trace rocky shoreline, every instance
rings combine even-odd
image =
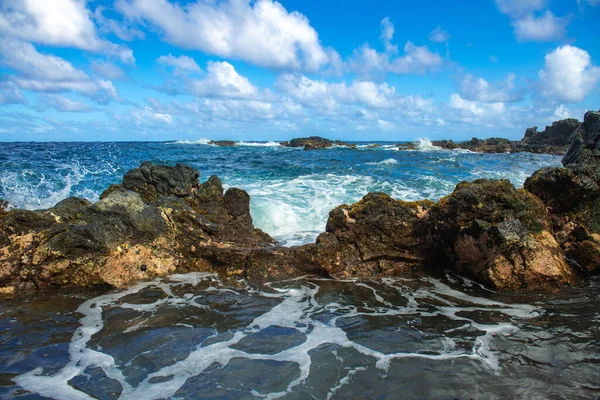
[[[528,178],[523,189],[517,189],[507,180],[479,180],[459,183],[453,192],[436,203],[426,200],[415,202],[395,200],[383,193],[369,193],[356,204],[338,206],[330,212],[326,229],[314,243],[295,247],[281,247],[268,235],[253,226],[249,208],[250,196],[241,189],[231,188],[224,192],[220,179],[213,175],[204,183],[199,182],[200,173],[187,165],[165,166],[146,162],[126,173],[121,184],[110,186],[96,203],[73,197],[62,201],[50,209],[33,211],[0,208],[0,293],[10,294],[33,288],[57,285],[107,285],[122,287],[138,280],[175,273],[198,271],[215,271],[224,279],[245,279],[255,284],[310,274],[336,278],[392,276],[415,270],[456,270],[495,290],[520,290],[543,289],[577,284],[585,275],[600,271],[600,112],[589,112],[570,136],[569,147],[563,159],[564,168],[543,168]],[[538,134],[531,130],[529,141]]]
[[[462,149],[475,152],[488,153],[505,153],[528,152],[540,154],[549,154],[562,155],[567,151],[569,144],[569,139],[574,130],[582,123],[576,119],[571,118],[553,122],[551,126],[546,126],[545,130],[538,132],[537,126],[527,129],[522,139],[518,141],[512,141],[502,138],[491,138],[483,139],[473,138],[469,141],[461,142],[456,142],[449,140],[432,141],[432,145],[449,150]],[[399,150],[407,149],[405,145],[399,146]]]

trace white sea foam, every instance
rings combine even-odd
[[[205,138],[200,138],[202,139],[192,140],[176,140],[178,141],[171,142],[171,144],[190,145],[210,145],[211,139]]]
[[[109,165],[103,166],[97,171],[92,171],[76,162],[60,167],[60,177],[47,178],[45,174],[37,171],[27,169],[17,172],[5,172],[0,175],[0,189],[5,199],[11,207],[17,207],[30,210],[50,208],[60,201],[70,196],[86,198],[91,201],[99,200],[99,194],[87,187],[75,188],[87,177],[104,173],[114,173],[114,171],[109,171],[105,168],[113,168]]]
[[[393,360],[411,358],[427,359],[436,362],[465,358],[480,362],[482,366],[498,373],[501,368],[499,356],[492,343],[498,338],[509,336],[518,331],[517,325],[507,322],[485,324],[473,321],[466,316],[470,311],[479,314],[489,312],[500,313],[516,318],[531,318],[538,314],[538,309],[532,306],[503,303],[469,295],[455,290],[435,279],[423,277],[417,289],[404,285],[409,279],[387,278],[378,283],[366,281],[357,283],[357,287],[371,292],[373,297],[368,303],[363,295],[361,304],[318,303],[317,296],[321,287],[315,282],[298,281],[297,286],[280,288],[271,284],[273,291],[263,292],[253,289],[241,295],[281,299],[279,303],[256,317],[244,327],[233,330],[229,339],[210,344],[190,343],[190,352],[185,358],[177,360],[149,374],[137,385],[132,385],[126,380],[124,372],[130,363],[120,365],[112,356],[87,346],[93,335],[98,334],[104,329],[103,311],[106,307],[136,309],[140,307],[150,319],[160,309],[164,312],[170,308],[198,307],[197,303],[208,291],[178,295],[172,290],[172,286],[197,285],[203,281],[212,282],[211,291],[226,290],[211,274],[192,273],[140,283],[125,291],[103,295],[87,301],[76,310],[84,316],[70,343],[68,364],[53,374],[46,374],[39,368],[13,378],[15,382],[26,390],[51,398],[87,399],[92,398],[69,384],[74,377],[83,375],[88,367],[100,367],[108,377],[119,382],[123,388],[120,399],[156,399],[173,397],[189,378],[199,375],[215,364],[225,366],[234,358],[292,363],[298,366],[300,374],[289,382],[284,390],[272,393],[261,393],[251,388],[255,396],[270,399],[284,397],[307,380],[311,372],[311,352],[327,344],[352,349],[375,361],[373,365],[385,374],[391,368]],[[468,334],[462,337],[460,347],[451,337],[434,335],[427,341],[438,350],[383,352],[370,347],[368,341],[360,343],[349,338],[347,332],[342,328],[344,319],[354,320],[363,316],[374,318],[414,318],[415,315],[426,316],[444,315],[457,325],[452,331],[468,330]],[[245,338],[272,326],[294,329],[305,335],[305,341],[274,354],[246,352],[237,345]],[[124,297],[150,287],[162,290],[168,296],[151,304],[133,304],[123,301]],[[332,398],[341,388],[349,383],[352,376],[368,368],[368,364],[346,367],[346,373],[336,377],[325,397]],[[383,297],[395,291],[407,299],[406,306],[398,306]],[[333,318],[325,319],[320,317],[325,311]],[[335,350],[336,360],[344,363]],[[471,340],[470,348],[464,342]],[[474,336],[473,329],[481,333]]]
[[[274,141],[265,142],[248,142],[240,141],[236,143],[236,146],[240,146],[261,147],[279,147],[282,145],[278,142],[272,142]]]
[[[283,244],[289,246],[312,242],[320,232],[324,231],[329,212],[334,208],[342,204],[348,204],[356,202],[369,192],[374,191],[381,191],[389,193],[392,197],[407,200],[416,200],[421,198],[418,192],[401,184],[376,179],[370,176],[356,175],[336,175],[332,174],[302,176],[288,180],[253,181],[255,182],[239,181],[228,182],[232,186],[236,186],[247,190],[251,197],[251,209],[254,225],[268,233]]]
[[[366,163],[369,165],[393,165],[398,164],[398,162],[397,160],[392,158],[390,158],[377,162],[372,162]]]

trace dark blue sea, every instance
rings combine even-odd
[[[339,281],[307,277],[256,288],[241,282],[233,288],[209,274],[192,273],[143,282],[126,289],[94,288],[50,288],[0,300],[0,398],[45,399],[450,399],[595,399],[600,397],[600,280],[591,280],[582,287],[547,293],[498,294],[450,272],[432,276],[416,274],[393,278]],[[0,153],[0,196],[16,208],[44,209],[73,194],[94,201],[109,184],[120,182],[124,173],[146,160],[165,164],[186,163],[200,170],[202,182],[215,173],[227,187],[235,186],[250,192],[253,223],[287,246],[310,242],[324,229],[328,212],[337,205],[354,202],[370,191],[383,191],[400,200],[438,199],[450,193],[459,181],[483,178],[507,178],[520,188],[527,176],[541,167],[560,165],[560,156],[528,154],[484,154],[436,149],[426,140],[420,140],[415,151],[398,151],[392,143],[380,143],[376,149],[362,142],[356,150],[341,147],[315,151],[280,147],[277,143],[242,142],[232,147],[215,147],[202,140],[196,142],[72,143],[2,143]]]

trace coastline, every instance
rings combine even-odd
[[[37,212],[14,209],[2,212],[2,293],[9,294],[28,288],[52,285],[88,285],[106,284],[121,287],[135,281],[177,272],[198,271],[215,271],[224,277],[245,278],[256,284],[310,274],[329,277],[376,276],[398,275],[414,269],[447,268],[457,270],[496,290],[542,289],[576,284],[580,277],[597,270],[600,239],[595,209],[598,196],[594,134],[600,113],[590,112],[572,137],[564,168],[542,169],[529,178],[524,189],[517,190],[507,181],[480,180],[459,183],[452,194],[437,202],[402,202],[383,194],[371,193],[354,205],[342,205],[331,211],[326,229],[313,244],[294,247],[278,247],[270,236],[254,228],[249,211],[250,196],[243,190],[231,188],[225,192],[216,175],[203,184],[198,183],[199,172],[185,165],[170,167],[145,163],[126,174],[121,185],[112,185],[94,205],[82,199],[69,198],[48,210]],[[554,206],[565,190],[578,194],[569,205]]]

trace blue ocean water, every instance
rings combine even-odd
[[[459,181],[483,178],[508,178],[519,188],[530,174],[541,167],[560,165],[560,156],[527,154],[482,154],[465,151],[446,151],[435,147],[427,140],[418,141],[417,151],[398,151],[394,143],[378,142],[381,147],[369,148],[373,143],[358,143],[359,149],[355,150],[343,147],[314,151],[281,147],[278,143],[242,142],[232,147],[219,147],[207,144],[207,139],[197,141],[159,142],[55,143],[4,143],[0,156],[0,196],[14,206],[31,209],[48,208],[68,196],[79,196],[95,201],[108,185],[120,182],[124,173],[146,160],[165,164],[186,163],[200,170],[202,182],[215,173],[221,178],[225,187],[237,187],[247,190],[251,196],[251,211],[255,225],[287,245],[311,242],[324,228],[329,211],[340,204],[356,202],[369,191],[380,191],[402,200],[438,199],[450,193]]]

